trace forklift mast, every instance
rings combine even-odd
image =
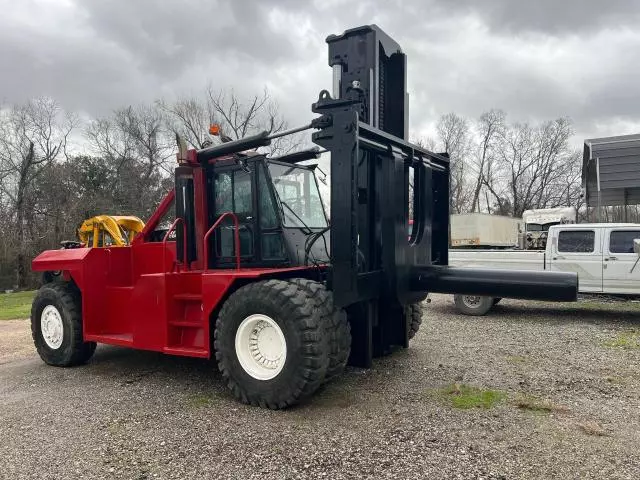
[[[408,142],[407,60],[399,45],[375,25],[348,30],[341,35],[328,36],[329,64],[333,70],[333,95],[323,90],[311,111],[321,114],[323,128],[312,136],[313,141],[331,152],[331,266],[329,282],[336,305],[346,308],[350,316],[353,339],[350,362],[356,366],[369,367],[373,357],[387,354],[395,348],[408,346],[409,320],[406,313],[409,305],[424,300],[429,292],[452,293],[506,297],[567,301],[575,300],[577,279],[573,274],[553,272],[507,272],[448,267],[449,223],[449,159],[446,153],[434,153]],[[409,240],[407,236],[410,207],[413,221]]]
[[[427,296],[426,290],[411,290],[411,275],[415,268],[447,264],[448,234],[449,161],[446,154],[435,154],[408,142],[408,107],[406,57],[397,43],[376,26],[372,25],[349,30],[341,35],[328,37],[329,64],[333,69],[333,96],[324,90],[311,110],[330,119],[329,126],[313,134],[313,141],[331,152],[331,272],[329,284],[336,304],[349,310],[353,332],[352,364],[368,367],[372,357],[387,353],[395,346],[408,346],[408,327],[404,310],[407,305],[421,301]],[[407,242],[410,202],[413,215],[413,230]]]

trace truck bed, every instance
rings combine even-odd
[[[459,267],[478,267],[513,270],[534,270],[541,271],[545,269],[545,252],[537,250],[497,250],[475,249],[449,249],[449,265]]]

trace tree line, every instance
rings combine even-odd
[[[76,239],[76,230],[83,220],[98,214],[130,214],[146,219],[173,185],[172,173],[175,166],[176,135],[180,135],[191,147],[200,148],[221,140],[207,134],[212,122],[220,125],[221,135],[233,140],[265,130],[276,132],[289,128],[277,104],[267,90],[250,97],[240,96],[232,90],[207,88],[202,95],[178,98],[170,101],[162,99],[149,104],[120,108],[106,116],[83,122],[77,114],[64,111],[54,99],[42,97],[19,104],[0,106],[0,290],[37,286],[39,278],[30,271],[30,261],[43,249],[59,248],[59,241]],[[271,154],[285,153],[294,148],[301,137],[276,140],[269,148]]]
[[[583,202],[581,194],[581,151],[572,147],[571,139],[575,132],[569,119],[562,118],[536,123],[509,122],[504,111],[494,109],[484,113],[476,119],[470,119],[451,113],[442,116],[436,124],[436,137],[417,141],[423,145],[435,151],[448,153],[451,161],[450,208],[452,213],[484,212],[499,215],[518,217],[527,209],[561,206],[573,206],[580,208]]]

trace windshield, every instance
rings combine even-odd
[[[285,227],[295,227],[324,228],[328,225],[315,177],[312,170],[293,166],[269,163],[269,169],[276,192],[282,205],[283,223]]]
[[[535,231],[548,231],[551,226],[556,225],[560,222],[550,222],[552,223],[547,223],[540,225],[542,224],[528,223],[526,225],[526,231],[532,232]]]

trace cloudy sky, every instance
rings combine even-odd
[[[576,124],[576,148],[588,137],[640,132],[640,0],[549,0],[525,1],[503,0],[408,0],[404,1],[282,0],[0,0],[0,65],[0,101],[11,104],[38,95],[52,95],[65,108],[96,117],[124,105],[200,92],[209,83],[219,87],[232,87],[246,95],[268,86],[293,126],[311,118],[309,107],[321,89],[331,87],[331,71],[327,64],[326,36],[355,26],[376,23],[398,42],[408,55],[411,125],[412,138],[429,135],[438,116],[452,111],[473,118],[490,108],[503,108],[512,120],[533,121],[568,115]]]

